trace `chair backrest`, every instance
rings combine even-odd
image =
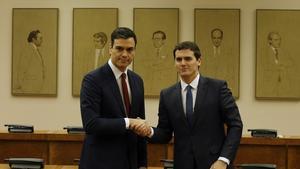
[[[250,164],[243,164],[237,165],[237,168],[240,169],[276,169],[276,165],[274,164],[264,164],[252,163]]]
[[[160,161],[163,163],[164,169],[173,169],[173,167],[174,161],[170,159],[161,159]]]

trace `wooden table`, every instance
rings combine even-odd
[[[273,138],[263,138],[259,137],[243,136],[234,162],[235,165],[246,163],[259,163],[276,164],[278,169],[300,169],[300,165],[298,165],[300,158],[300,137],[295,137]],[[173,159],[173,142],[168,144],[168,148],[167,159]]]
[[[44,158],[45,164],[56,165],[74,165],[78,164],[73,159],[79,159],[84,135],[82,134],[68,134],[64,131],[35,131],[35,133],[28,133],[24,134],[18,133],[7,133],[7,131],[0,131],[0,163],[5,163],[4,158],[17,157],[27,157]],[[300,160],[300,137],[268,138],[258,138],[247,136],[243,136],[234,162],[235,164],[250,163],[267,163],[276,164],[278,169],[300,169],[300,165],[297,164]],[[148,165],[155,167],[162,167],[161,159],[173,159],[173,143],[172,141],[168,144],[148,144]]]
[[[73,161],[75,159],[79,159],[81,151],[84,134],[69,134],[65,131],[36,131],[33,133],[9,133],[6,131],[0,131],[0,163],[5,163],[4,159],[14,157],[24,157],[41,158],[45,160],[45,164],[62,165],[75,165],[78,163]],[[159,159],[163,159],[167,157],[167,148],[166,144],[147,144],[148,154],[148,166],[162,167],[162,164]]]
[[[46,169],[78,169],[78,166],[72,165],[74,166],[70,165],[64,165],[66,166],[60,165],[47,165],[43,168]],[[0,164],[0,169],[10,169],[9,165],[7,164]]]
[[[46,169],[78,169],[78,166],[74,165],[47,165],[43,168]],[[10,168],[8,164],[0,164],[0,169],[10,169]],[[164,169],[161,167],[148,167],[148,169]]]

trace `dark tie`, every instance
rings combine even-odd
[[[126,80],[126,74],[124,73],[122,73],[121,78],[121,82],[123,95],[124,105],[125,103],[126,113],[127,117],[129,117],[130,111],[130,104],[128,90]]]
[[[193,98],[191,90],[192,88],[189,84],[186,88],[187,92],[186,93],[186,116],[187,120],[190,125],[192,124],[192,120],[193,108]]]

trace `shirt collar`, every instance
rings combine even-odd
[[[270,46],[270,47],[275,54],[276,50],[278,51],[278,48],[276,48],[271,45]]]
[[[127,69],[123,72],[122,72],[112,63],[111,59],[109,59],[108,63],[113,72],[114,75],[116,79],[119,79],[122,74],[123,73],[125,73],[127,77],[127,71],[129,69],[125,68]]]
[[[32,42],[28,43],[36,50],[37,50],[37,46]]]
[[[180,81],[182,89],[183,90],[185,90],[188,85],[189,85],[194,89],[196,89],[197,88],[200,76],[199,72],[198,74],[193,81],[189,84],[185,83],[182,79]]]

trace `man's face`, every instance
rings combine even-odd
[[[98,49],[103,49],[106,43],[105,39],[102,37],[97,37],[99,38],[95,37],[94,36],[94,40],[95,48]]]
[[[212,40],[212,42],[215,47],[219,47],[221,45],[222,39],[222,34],[219,30],[215,30],[212,34],[212,38],[211,36]]]
[[[43,41],[43,38],[41,33],[38,33],[36,38],[33,38],[33,43],[38,47],[40,47]]]
[[[110,49],[109,51],[112,63],[121,71],[124,72],[128,65],[130,65],[134,57],[135,53],[135,43],[134,38],[123,39],[121,38],[119,39],[115,39],[113,45]]]
[[[273,34],[271,37],[270,41],[269,39],[269,44],[275,48],[279,48],[281,44],[281,39],[280,35],[276,34]]]
[[[198,68],[201,64],[201,60],[199,57],[198,61],[194,55],[194,52],[189,49],[184,49],[182,50],[177,50],[175,53],[175,65],[179,74],[180,75],[182,79],[193,79],[198,73]]]
[[[163,46],[165,42],[165,40],[163,38],[163,34],[159,33],[155,33],[157,34],[154,34],[153,38],[152,41],[153,39],[153,44],[155,48],[159,48]]]

